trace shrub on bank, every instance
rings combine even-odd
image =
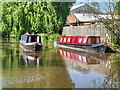
[[[57,34],[48,34],[42,33],[40,34],[43,47],[43,49],[48,48],[53,48],[54,46],[54,41],[56,41],[59,37],[61,35]]]

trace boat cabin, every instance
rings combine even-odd
[[[42,47],[41,38],[39,35],[33,34],[27,34],[27,33],[23,35],[22,34],[20,42],[20,46],[22,49],[23,50],[26,52],[39,51],[41,51]]]
[[[100,36],[60,36],[60,37],[58,41],[59,43],[68,44],[96,44],[101,43],[100,38]]]
[[[28,43],[36,42],[41,43],[41,39],[39,35],[33,35],[25,34],[21,36],[21,42]]]

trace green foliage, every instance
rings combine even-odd
[[[1,13],[2,11],[1,12],[2,8],[1,10],[2,6],[2,2],[0,0],[0,22],[1,22]],[[0,27],[0,29],[1,29],[1,28]],[[0,23],[0,24],[1,24],[1,23]]]
[[[108,8],[110,9],[109,13],[110,13],[108,18],[103,18],[105,19],[101,20],[105,26],[108,30],[110,34],[112,43],[112,47],[115,49],[118,49],[116,48],[120,47],[120,15],[119,11],[120,5],[120,1],[115,3],[109,2],[109,7]],[[115,6],[114,11],[111,10],[113,5],[114,8]]]
[[[49,35],[44,33],[43,33],[41,34],[40,34],[43,47],[43,49],[46,48],[48,48],[48,39]]]
[[[120,1],[116,3],[115,9],[113,13],[112,12],[113,15],[111,23],[112,21],[111,29],[112,27],[111,31],[110,29],[112,38],[113,48],[117,48],[116,49],[120,47],[120,10],[119,12],[120,6]],[[115,16],[115,17],[114,18],[114,16]]]
[[[66,18],[69,13],[70,7],[72,3],[70,2],[64,3],[66,2],[4,2],[2,5],[2,26],[3,34],[2,32],[3,37],[10,37],[10,34],[16,35],[16,38],[19,38],[21,34],[26,33],[24,32],[35,33],[44,33],[48,34],[59,33],[60,30],[63,26],[66,20]]]
[[[114,13],[118,15],[118,19],[120,20],[120,0],[118,3],[117,1],[115,8]]]
[[[40,35],[42,39],[42,41],[43,49],[48,48],[53,48],[54,46],[54,41],[56,41],[58,39],[60,35],[58,34],[49,34],[51,35],[42,33],[41,35],[40,33]]]
[[[54,46],[54,41],[56,41],[59,37],[61,35],[57,34],[51,34],[50,36],[49,34],[48,41],[48,48],[53,48]]]
[[[118,43],[118,39],[117,36],[116,36],[113,34],[111,34],[112,46],[112,48],[116,51],[120,46],[116,43]]]

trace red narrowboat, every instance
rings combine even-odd
[[[100,52],[113,52],[113,50],[108,46],[106,42],[102,42],[101,44],[100,37],[101,36],[91,36],[85,35],[87,36],[60,36],[60,37],[57,41],[57,46],[60,47],[65,48],[72,49],[80,51],[82,50],[85,51],[91,51],[89,50]]]
[[[41,37],[40,36],[35,34],[31,34],[25,33],[25,34],[21,36],[20,42],[20,46],[22,49],[22,50],[26,52],[39,51],[42,49]]]

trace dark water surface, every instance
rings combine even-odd
[[[74,51],[62,49],[46,49],[39,52],[29,53],[22,52],[20,48],[19,47],[19,42],[17,42],[13,40],[9,41],[10,40],[1,40],[0,43],[1,54],[0,57],[1,64],[0,77],[0,87],[3,88],[120,88],[120,54],[118,53],[114,54],[110,54],[90,53],[76,52]]]

